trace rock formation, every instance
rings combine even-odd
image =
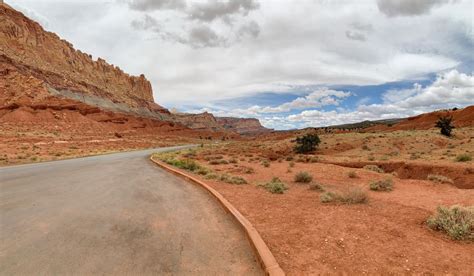
[[[225,129],[234,131],[240,134],[257,134],[266,132],[270,131],[270,130],[262,126],[259,120],[254,118],[245,118],[223,117],[217,117],[217,122]]]
[[[4,94],[8,91],[8,95],[3,94],[2,101],[6,104],[11,104],[20,100],[22,104],[36,103],[50,95],[81,101],[91,105],[115,111],[128,112],[151,117],[160,117],[169,111],[154,103],[151,85],[144,75],[136,76],[130,76],[117,67],[100,58],[94,61],[91,56],[73,48],[73,45],[54,34],[46,31],[37,23],[5,4],[0,4],[0,72],[2,79],[0,86],[4,88]],[[26,89],[10,89],[19,86]]]

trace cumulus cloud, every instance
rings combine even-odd
[[[213,0],[209,0],[206,2],[193,4],[188,11],[188,15],[193,19],[209,22],[221,18],[226,18],[232,15],[239,14],[245,16],[251,11],[259,8],[258,2],[251,0],[229,0],[225,1]]]
[[[250,22],[241,26],[238,31],[237,34],[239,38],[242,37],[249,36],[254,38],[258,37],[258,36],[260,32],[260,28],[258,24],[254,21],[250,21]]]
[[[136,29],[140,29],[145,30],[157,28],[158,24],[157,20],[152,17],[148,15],[144,15],[143,17],[144,18],[140,20],[136,19],[131,22],[131,26]]]
[[[194,47],[213,47],[220,46],[225,44],[225,40],[217,35],[217,33],[207,26],[204,25],[192,28],[189,33],[189,37],[181,42],[192,45]]]
[[[248,38],[256,38],[260,33],[260,27],[256,21],[251,19],[245,20],[250,12],[259,8],[259,4],[254,0],[230,0],[226,1],[212,0],[207,0],[203,2],[191,2],[189,3],[184,0],[177,1],[163,0],[156,1],[148,0],[133,0],[127,3],[131,9],[147,12],[142,18],[131,20],[131,27],[137,30],[150,30],[156,33],[160,39],[172,42],[188,45],[195,49],[202,48],[227,47]],[[174,14],[170,14],[168,10],[173,10]],[[171,20],[175,24],[168,24]]]
[[[184,0],[130,0],[132,1],[128,2],[130,8],[136,10],[143,11],[147,11],[165,9],[184,9],[186,6],[186,1]]]
[[[474,104],[474,75],[461,73],[456,70],[452,70],[444,73],[439,74],[433,83],[425,87],[416,83],[412,89],[394,90],[387,91],[383,96],[384,102],[380,104],[360,105],[356,110],[352,111],[343,110],[337,111],[306,110],[299,113],[284,117],[280,117],[280,121],[291,122],[305,126],[324,126],[363,121],[364,120],[375,120],[402,117],[412,116],[420,113],[427,112],[442,108],[451,108],[456,105],[460,107]]]
[[[441,5],[450,2],[449,0],[377,0],[377,5],[379,10],[383,13],[389,17],[402,16],[412,16],[424,14],[429,12],[433,7]]]
[[[292,1],[255,0],[247,3],[256,3],[258,8],[239,4],[239,9],[213,9],[215,13],[203,12],[203,19],[189,15],[197,1],[143,1],[122,0],[106,1],[9,0],[9,4],[20,6],[47,17],[49,29],[70,42],[83,51],[103,58],[132,74],[145,74],[152,82],[155,100],[162,105],[186,111],[186,107],[204,107],[216,102],[232,102],[234,98],[257,96],[264,92],[287,93],[303,92],[294,87],[322,87],[378,85],[389,82],[424,79],[430,74],[456,68],[461,72],[473,72],[474,59],[471,53],[474,46],[472,23],[472,0],[460,0],[438,8],[441,2],[435,4],[421,16],[400,16],[414,12],[398,12],[383,3],[379,4],[391,17],[377,9],[378,1],[328,1],[298,0],[297,4]],[[277,113],[255,113],[258,117],[282,126],[297,125],[296,121],[291,121]],[[346,31],[350,37],[361,33],[369,43],[349,40]],[[400,101],[418,94],[413,86]],[[377,101],[381,90],[369,95]],[[199,4],[213,3],[218,1],[199,0]],[[274,109],[276,104],[259,104]],[[385,100],[384,107],[396,104]],[[396,115],[401,113],[394,107],[391,112]],[[335,110],[339,114],[345,111]]]
[[[366,40],[366,36],[363,34],[358,32],[347,30],[345,33],[346,37],[352,40],[364,41]]]

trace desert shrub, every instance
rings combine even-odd
[[[320,195],[320,201],[323,203],[327,203],[331,202],[336,201],[337,197],[338,199],[338,194],[337,194],[333,192],[327,191]]]
[[[233,176],[226,174],[223,174],[219,175],[215,178],[218,179],[220,181],[231,184],[238,184],[236,185],[246,184],[248,183],[245,179],[239,176]]]
[[[347,174],[349,178],[357,178],[357,175],[355,171],[349,171],[351,172],[347,172],[349,173]]]
[[[440,133],[445,136],[450,137],[451,135],[452,129],[454,129],[454,127],[452,124],[452,116],[441,116],[443,117],[439,117],[437,123],[436,121],[435,127],[440,128]]]
[[[232,158],[227,162],[234,164],[238,162],[237,159],[233,158]]]
[[[377,191],[391,191],[393,188],[393,182],[390,178],[386,178],[388,179],[382,180],[374,181],[370,183],[369,188],[370,186],[370,190]]]
[[[455,240],[474,240],[474,206],[464,207],[455,205],[450,207],[443,206],[439,206],[435,214],[429,218],[428,217],[427,223],[429,227],[435,230],[442,231]]]
[[[447,177],[440,175],[433,174],[429,174],[426,179],[434,182],[441,183],[453,184],[453,180]]]
[[[292,160],[290,163],[289,161],[289,167],[292,168],[293,168],[295,164]]]
[[[204,176],[208,174],[209,172],[210,174],[210,170],[206,168],[202,167],[198,169],[197,168],[196,173],[200,175],[204,175]]]
[[[468,154],[461,154],[457,156],[456,157],[456,162],[467,162],[472,160],[472,157]]]
[[[211,165],[216,165],[220,164],[220,161],[218,160],[210,160],[209,163]]]
[[[323,186],[321,184],[317,183],[310,183],[309,188],[311,190],[319,191],[323,191],[325,190]]]
[[[284,159],[287,161],[292,161],[293,160],[293,156],[288,156]]]
[[[248,174],[252,174],[256,171],[254,169],[249,167],[245,167],[244,169],[244,173]]]
[[[288,188],[285,183],[284,183],[277,177],[273,177],[271,181],[261,185],[263,187],[268,191],[272,193],[281,194],[283,194],[285,190],[289,189]]]
[[[319,136],[316,134],[306,134],[306,135],[299,137],[296,138],[296,144],[294,148],[295,152],[298,153],[306,153],[313,152],[317,147],[321,141],[320,140]]]
[[[262,160],[262,165],[267,168],[271,165],[270,164],[269,161],[265,160],[263,162]]]
[[[295,182],[300,183],[308,183],[312,181],[313,177],[307,172],[299,172],[295,175],[294,180]]]
[[[217,179],[219,176],[217,174],[213,173],[207,173],[209,174],[205,175],[205,178],[208,179]]]
[[[384,170],[383,169],[376,165],[367,165],[363,167],[364,169],[369,170],[380,173],[384,173]]]
[[[310,158],[309,162],[312,163],[317,163],[319,160],[320,159],[316,156],[314,156]]]
[[[338,202],[346,204],[360,204],[365,203],[368,201],[368,197],[367,192],[358,187],[354,187],[342,193],[340,193],[332,191],[327,191],[320,195],[320,201],[323,203],[335,202]]]
[[[163,160],[163,161],[170,165],[183,169],[188,170],[193,172],[198,170],[201,169],[202,169],[202,167],[194,161],[189,159],[179,159],[170,158]]]

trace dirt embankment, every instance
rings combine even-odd
[[[367,165],[375,165],[381,168],[387,173],[395,173],[398,178],[405,179],[411,179],[426,180],[429,175],[442,175],[448,177],[453,180],[453,185],[462,189],[474,189],[474,167],[471,165],[451,165],[453,166],[445,165],[436,165],[417,162],[375,162],[371,161],[363,162],[345,162],[323,161],[321,162],[352,168],[362,168]]]

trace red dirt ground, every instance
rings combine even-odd
[[[449,184],[438,184],[427,180],[411,179],[401,179],[394,175],[386,173],[378,173],[361,168],[352,168],[319,162],[313,163],[294,162],[294,167],[290,167],[290,161],[281,160],[279,156],[266,168],[260,162],[267,155],[264,143],[254,141],[247,144],[242,142],[216,146],[207,146],[188,157],[197,160],[202,165],[217,173],[226,173],[244,178],[251,184],[245,185],[235,185],[207,179],[198,176],[226,197],[256,227],[284,270],[290,275],[333,274],[411,274],[435,275],[439,274],[460,275],[471,275],[474,261],[474,243],[467,241],[454,241],[443,234],[429,229],[425,223],[439,205],[458,205],[470,206],[474,205],[474,189],[461,189]],[[320,202],[320,192],[309,189],[309,185],[293,182],[294,174],[301,171],[309,172],[313,177],[313,182],[319,183],[329,190],[344,190],[356,186],[367,191],[370,201],[366,204],[350,205]],[[257,185],[277,176],[290,187],[284,194],[272,194]],[[394,182],[394,190],[390,192],[379,192],[369,191],[368,186],[372,180],[392,178]],[[222,156],[224,160],[236,159],[237,163],[218,165],[211,165],[203,159],[207,156]],[[472,161],[465,164],[456,163],[449,165],[456,168],[467,169],[474,168]],[[348,178],[349,171],[356,172],[357,178]],[[244,168],[253,168],[254,172],[249,174],[244,173]],[[320,159],[331,159],[331,155],[318,155]],[[469,181],[474,182],[474,174],[469,174]],[[328,139],[337,139],[337,135]],[[328,144],[334,143],[325,139]],[[403,160],[409,164],[410,160]]]

